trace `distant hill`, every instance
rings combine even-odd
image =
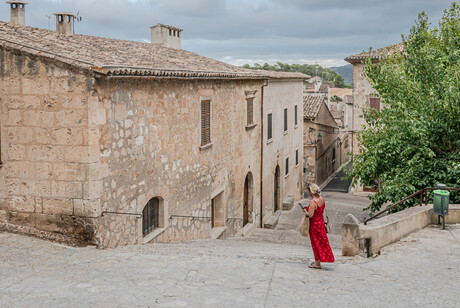
[[[353,83],[353,65],[351,64],[347,64],[347,65],[336,67],[330,67],[330,69],[340,74],[344,78],[345,84],[350,85],[354,84]]]
[[[252,66],[248,64],[241,66],[244,68],[258,70],[278,71],[285,72],[300,72],[312,76],[320,76],[323,82],[328,83],[334,84],[335,87],[342,88],[346,85],[343,77],[337,72],[329,68],[325,68],[317,64],[312,65],[306,64],[292,64],[277,62],[276,64],[272,65],[265,63],[263,65],[256,63]]]

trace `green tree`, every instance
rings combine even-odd
[[[242,66],[243,68],[259,70],[279,71],[286,72],[298,72],[306,74],[312,76],[318,76],[322,77],[324,82],[329,83],[341,88],[345,87],[344,79],[340,74],[328,68],[324,68],[316,64],[315,65],[301,64],[292,64],[292,65],[285,63],[277,62],[277,64],[273,65],[266,63],[262,65],[255,63],[253,67],[248,64]]]
[[[333,102],[341,102],[343,101],[339,96],[335,95],[331,97],[330,101]]]
[[[373,63],[368,57],[364,71],[367,78],[380,96],[385,106],[380,112],[369,108],[363,113],[367,123],[358,137],[363,152],[354,156],[354,169],[351,174],[356,182],[359,177],[364,184],[372,184],[376,179],[380,179],[380,191],[370,198],[372,202],[368,209],[372,212],[379,210],[382,205],[387,202],[395,203],[420,189],[433,186],[437,183],[443,183],[451,187],[460,187],[460,90],[459,86],[460,72],[460,7],[454,2],[449,10],[445,10],[438,26],[431,29],[427,16],[424,12],[420,14],[408,36],[403,36],[404,51],[395,52],[390,50],[379,63]],[[451,202],[460,202],[460,194],[451,191]],[[397,210],[414,205],[415,199],[401,205]]]

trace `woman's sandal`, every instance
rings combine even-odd
[[[307,266],[310,268],[317,269],[321,269],[321,266],[316,266],[314,262],[313,262],[309,265]]]

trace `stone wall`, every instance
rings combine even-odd
[[[209,238],[211,231],[211,198],[223,193],[225,223],[228,236],[242,231],[243,194],[246,175],[250,173],[252,178],[252,203],[251,220],[257,220],[259,216],[260,180],[260,125],[246,130],[246,106],[245,91],[258,91],[254,100],[254,118],[257,124],[260,120],[260,92],[262,81],[212,81],[121,79],[99,79],[95,87],[98,93],[99,105],[108,116],[107,121],[101,128],[101,165],[107,165],[108,175],[103,181],[102,209],[104,214],[97,236],[100,245],[106,247],[144,242],[142,235],[142,221],[136,215],[112,214],[106,212],[141,214],[148,201],[156,196],[161,199],[163,231],[153,241],[170,242],[192,239]],[[202,98],[211,99],[211,147],[200,147],[200,106]],[[202,218],[179,217],[175,215],[200,217]]]
[[[301,80],[294,81],[290,80],[271,80],[264,89],[264,121],[263,144],[264,148],[263,167],[263,219],[265,223],[275,211],[274,191],[275,171],[278,165],[280,172],[280,194],[278,202],[280,206],[288,196],[292,196],[295,200],[299,200],[303,194],[302,185],[303,135],[303,84]],[[268,127],[267,120],[267,114],[272,114],[272,138],[268,140],[267,132]],[[286,132],[284,130],[284,109],[287,108],[288,118],[288,128]],[[286,177],[286,158],[289,158],[289,171]],[[295,106],[297,106],[297,126],[294,117],[295,113]],[[296,164],[296,150],[298,150],[298,164]]]
[[[19,52],[13,52],[1,48],[0,52],[1,102],[0,118],[1,128],[1,150],[2,166],[0,170],[0,221],[21,225],[26,225],[49,231],[67,233],[88,240],[92,239],[94,221],[90,218],[99,216],[97,195],[101,187],[92,182],[93,173],[92,168],[99,161],[99,150],[95,139],[91,132],[92,114],[88,107],[91,100],[90,92],[93,81],[91,76],[45,61],[33,56],[27,56]]]

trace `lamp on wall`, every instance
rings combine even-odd
[[[322,140],[322,136],[321,133],[318,133],[317,139],[316,142],[320,142]]]

